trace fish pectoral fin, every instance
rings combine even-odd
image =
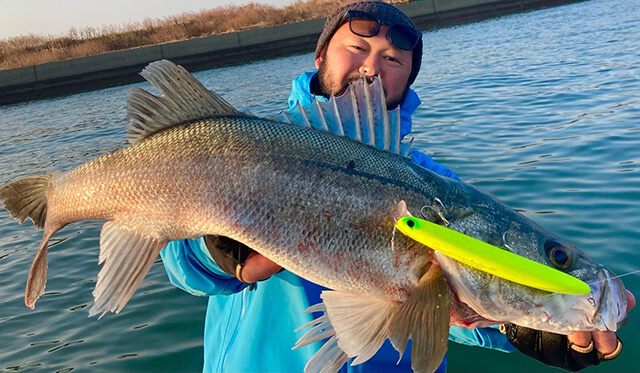
[[[433,264],[420,280],[417,288],[410,296],[407,301],[403,303],[390,321],[390,333],[389,338],[396,350],[402,355],[405,349],[408,339],[412,339],[412,368],[414,372],[433,372],[437,369],[445,355],[447,348],[450,321],[449,304],[449,296],[446,281],[439,266]]]
[[[119,313],[139,286],[167,241],[150,234],[142,234],[137,232],[118,221],[110,221],[104,224],[100,237],[100,250],[99,263],[104,265],[98,274],[97,283],[93,293],[94,297],[94,304],[89,312],[90,317],[99,314],[101,318],[107,311]]]
[[[310,312],[323,311],[325,314],[306,326],[315,324],[314,328],[302,337],[295,347],[298,347],[331,337],[309,362],[304,371],[317,371],[320,366],[332,365],[331,369],[326,371],[336,371],[350,358],[355,357],[351,365],[357,365],[370,359],[379,349],[388,336],[389,322],[397,307],[397,303],[392,301],[334,291],[323,291],[321,295],[323,302],[322,309],[313,310]]]

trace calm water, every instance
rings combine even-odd
[[[460,177],[495,195],[579,247],[620,275],[640,269],[640,174],[638,170],[640,159],[640,8],[635,0],[596,0],[424,33],[426,50],[422,72],[414,86],[424,101],[415,118],[416,146],[457,172]],[[201,370],[203,321],[207,301],[184,293],[170,286],[161,264],[157,263],[120,316],[110,314],[101,319],[86,317],[97,272],[99,222],[77,222],[57,234],[51,245],[47,291],[33,312],[23,305],[23,291],[29,267],[42,235],[30,223],[19,226],[2,210],[0,220],[0,371],[58,372],[83,371],[158,372]],[[0,107],[0,186],[21,176],[72,167],[125,144],[125,99],[129,86],[34,102]],[[196,73],[195,76],[239,108],[261,116],[285,109],[290,80],[313,65],[312,54]],[[450,372],[554,371],[516,353],[509,355],[488,350],[450,344]],[[636,355],[640,348],[637,310],[620,334],[626,345],[621,357],[592,371],[640,371]],[[640,296],[640,276],[632,275],[624,278],[627,287]]]

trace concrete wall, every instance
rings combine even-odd
[[[313,51],[324,24],[324,18],[308,21],[231,33],[115,52],[99,55],[8,70],[0,70],[0,105],[96,89],[129,83],[141,80],[138,72],[149,63],[161,59],[170,59],[190,70],[196,70],[242,63],[257,60]],[[409,16],[421,30],[488,18],[531,9],[581,1],[577,0],[423,0],[397,6]]]

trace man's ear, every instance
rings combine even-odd
[[[320,56],[315,59],[315,65],[316,69],[319,69],[321,63],[325,54],[326,47],[325,49],[324,49],[323,49],[319,55]]]

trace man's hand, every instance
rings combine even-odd
[[[248,283],[264,280],[281,270],[282,268],[270,260],[259,254],[247,246],[241,243],[224,236],[214,236],[210,235],[203,238],[211,256],[224,272],[236,277],[241,281]]]
[[[282,269],[283,268],[272,261],[254,251],[252,251],[247,258],[240,271],[240,277],[244,282],[251,283],[267,279],[268,278]]]
[[[514,324],[505,324],[501,326],[501,331],[507,335],[507,339],[521,352],[545,364],[571,371],[577,371],[593,365],[599,365],[601,361],[609,360],[619,356],[622,346],[614,332],[603,332],[599,331],[589,332],[578,332],[568,336],[521,327]],[[631,310],[636,304],[634,295],[627,290],[627,311]]]
[[[594,331],[592,332],[577,332],[568,336],[568,341],[574,345],[579,347],[586,348],[590,346],[591,342],[593,342],[593,347],[603,355],[605,356],[614,352],[617,347],[617,338],[615,332]],[[634,295],[627,289],[627,312],[635,306],[636,302]]]

